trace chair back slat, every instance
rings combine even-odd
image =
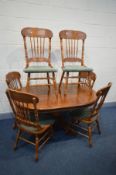
[[[63,46],[64,44],[63,48],[64,52],[65,62],[67,59],[65,58],[78,58],[78,41],[76,40],[66,39],[66,41],[63,41]]]

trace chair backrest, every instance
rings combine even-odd
[[[30,27],[26,27],[21,30],[21,33],[23,37],[24,43],[25,54],[26,62],[26,67],[30,66],[29,65],[29,63],[36,62],[47,62],[50,66],[51,64],[50,58],[51,56],[51,39],[53,35],[52,31],[48,29],[36,28]]]
[[[80,62],[81,65],[84,65],[84,42],[86,38],[86,33],[80,31],[70,30],[63,30],[59,32],[60,41],[61,49],[62,62],[62,66],[64,67],[64,63],[67,62]]]
[[[92,88],[93,88],[96,78],[96,74],[93,72],[79,72],[80,83],[82,83],[82,85],[86,85]]]
[[[8,92],[14,106],[16,120],[17,122],[17,124],[20,128],[20,124],[21,126],[22,124],[27,126],[38,127],[38,128],[40,127],[39,122],[39,117],[37,109],[37,105],[39,101],[38,97],[37,97],[34,95],[28,93],[24,93],[19,91],[8,89]]]
[[[110,83],[109,81],[108,85],[98,90],[96,94],[97,96],[97,98],[95,104],[93,105],[92,112],[92,116],[93,116],[99,113],[100,110],[103,105],[108,92],[112,85],[111,81]]]
[[[14,72],[10,72],[6,74],[6,80],[7,86],[11,89],[16,89],[14,90],[18,89],[21,89],[22,88],[21,79],[20,81],[21,77],[21,76],[19,72],[13,71]]]
[[[19,72],[15,71],[11,72],[10,72],[6,74],[6,82],[9,89],[18,90],[20,90],[22,88],[22,84],[20,78],[21,80],[21,76]],[[13,112],[15,115],[15,111],[14,106],[8,92],[8,90],[6,90],[6,94],[8,99]]]

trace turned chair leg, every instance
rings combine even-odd
[[[14,129],[18,128],[17,127],[16,121],[14,121],[13,126],[12,125],[13,129]]]
[[[55,76],[55,72],[52,73],[53,79],[53,86],[56,94],[57,90],[56,81]]]
[[[47,77],[48,85],[49,91],[50,89],[50,78],[49,73],[47,73]]]
[[[63,72],[60,80],[59,87],[59,92],[60,90],[64,76],[65,72]]]
[[[99,122],[97,118],[96,122],[99,135],[100,133],[101,135],[101,132]]]
[[[65,94],[66,94],[68,86],[69,73],[70,72],[66,72],[66,76],[65,89]]]
[[[90,125],[88,127],[88,138],[89,146],[92,147],[92,129]]]
[[[35,160],[38,161],[38,156],[39,144],[39,140],[38,136],[36,136],[35,141]]]
[[[21,134],[21,130],[19,128],[18,130],[16,138],[16,141],[14,146],[14,150],[16,150],[19,139],[19,138]]]
[[[30,73],[28,73],[27,78],[26,88],[27,87],[29,87],[30,83]]]

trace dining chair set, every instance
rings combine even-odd
[[[17,133],[16,140],[14,147],[16,149],[19,140],[22,140],[35,146],[35,160],[38,161],[38,151],[39,147],[43,146],[53,135],[53,126],[55,122],[55,118],[40,118],[39,113],[37,109],[37,105],[39,104],[39,98],[35,95],[25,92],[21,92],[22,86],[20,73],[15,71],[6,73],[6,81],[8,88],[6,91],[7,96],[14,115],[15,120],[13,127],[17,129]],[[52,66],[51,59],[51,41],[53,34],[51,30],[38,28],[26,27],[21,30],[24,42],[24,48],[26,61],[26,65],[24,71],[27,75],[27,80],[26,87],[29,87],[31,85],[30,81],[38,79],[43,80],[47,80],[47,83],[43,85],[46,85],[50,88],[51,84],[54,88],[56,92],[57,87],[56,83],[55,74],[58,70]],[[59,32],[61,50],[62,68],[62,73],[58,88],[59,88],[59,92],[64,81],[65,79],[65,89],[67,92],[67,87],[70,82],[69,79],[75,79],[77,80],[76,84],[79,86],[86,86],[92,89],[94,85],[96,79],[96,75],[91,68],[87,67],[84,63],[84,46],[86,35],[84,32],[71,30],[63,30]],[[85,137],[87,135],[88,139],[89,146],[92,146],[92,130],[93,126],[97,126],[99,134],[101,133],[99,122],[100,110],[103,105],[108,92],[112,84],[110,81],[107,85],[100,89],[96,93],[96,99],[93,105],[72,111],[70,114],[71,115],[70,126],[79,133],[77,129],[79,126],[81,129],[81,123],[85,123],[87,126]],[[27,133],[34,136],[34,141],[29,140],[23,136],[23,132]],[[72,73],[77,73],[77,76],[72,76]],[[31,74],[40,74],[40,76],[34,76]],[[45,77],[41,76],[41,74],[45,74]]]

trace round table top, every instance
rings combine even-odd
[[[21,91],[33,94],[37,96],[38,96],[39,100],[38,107],[37,105],[38,110],[43,111],[58,111],[78,108],[92,105],[95,102],[96,98],[96,92],[92,89],[86,86],[79,86],[81,87],[74,86],[72,85],[68,86],[68,89],[66,93],[64,93],[64,89],[62,87],[61,92],[59,92],[55,93],[55,90],[51,87],[49,91],[49,88],[46,86],[39,86],[35,85],[28,87],[29,88],[23,87]]]

